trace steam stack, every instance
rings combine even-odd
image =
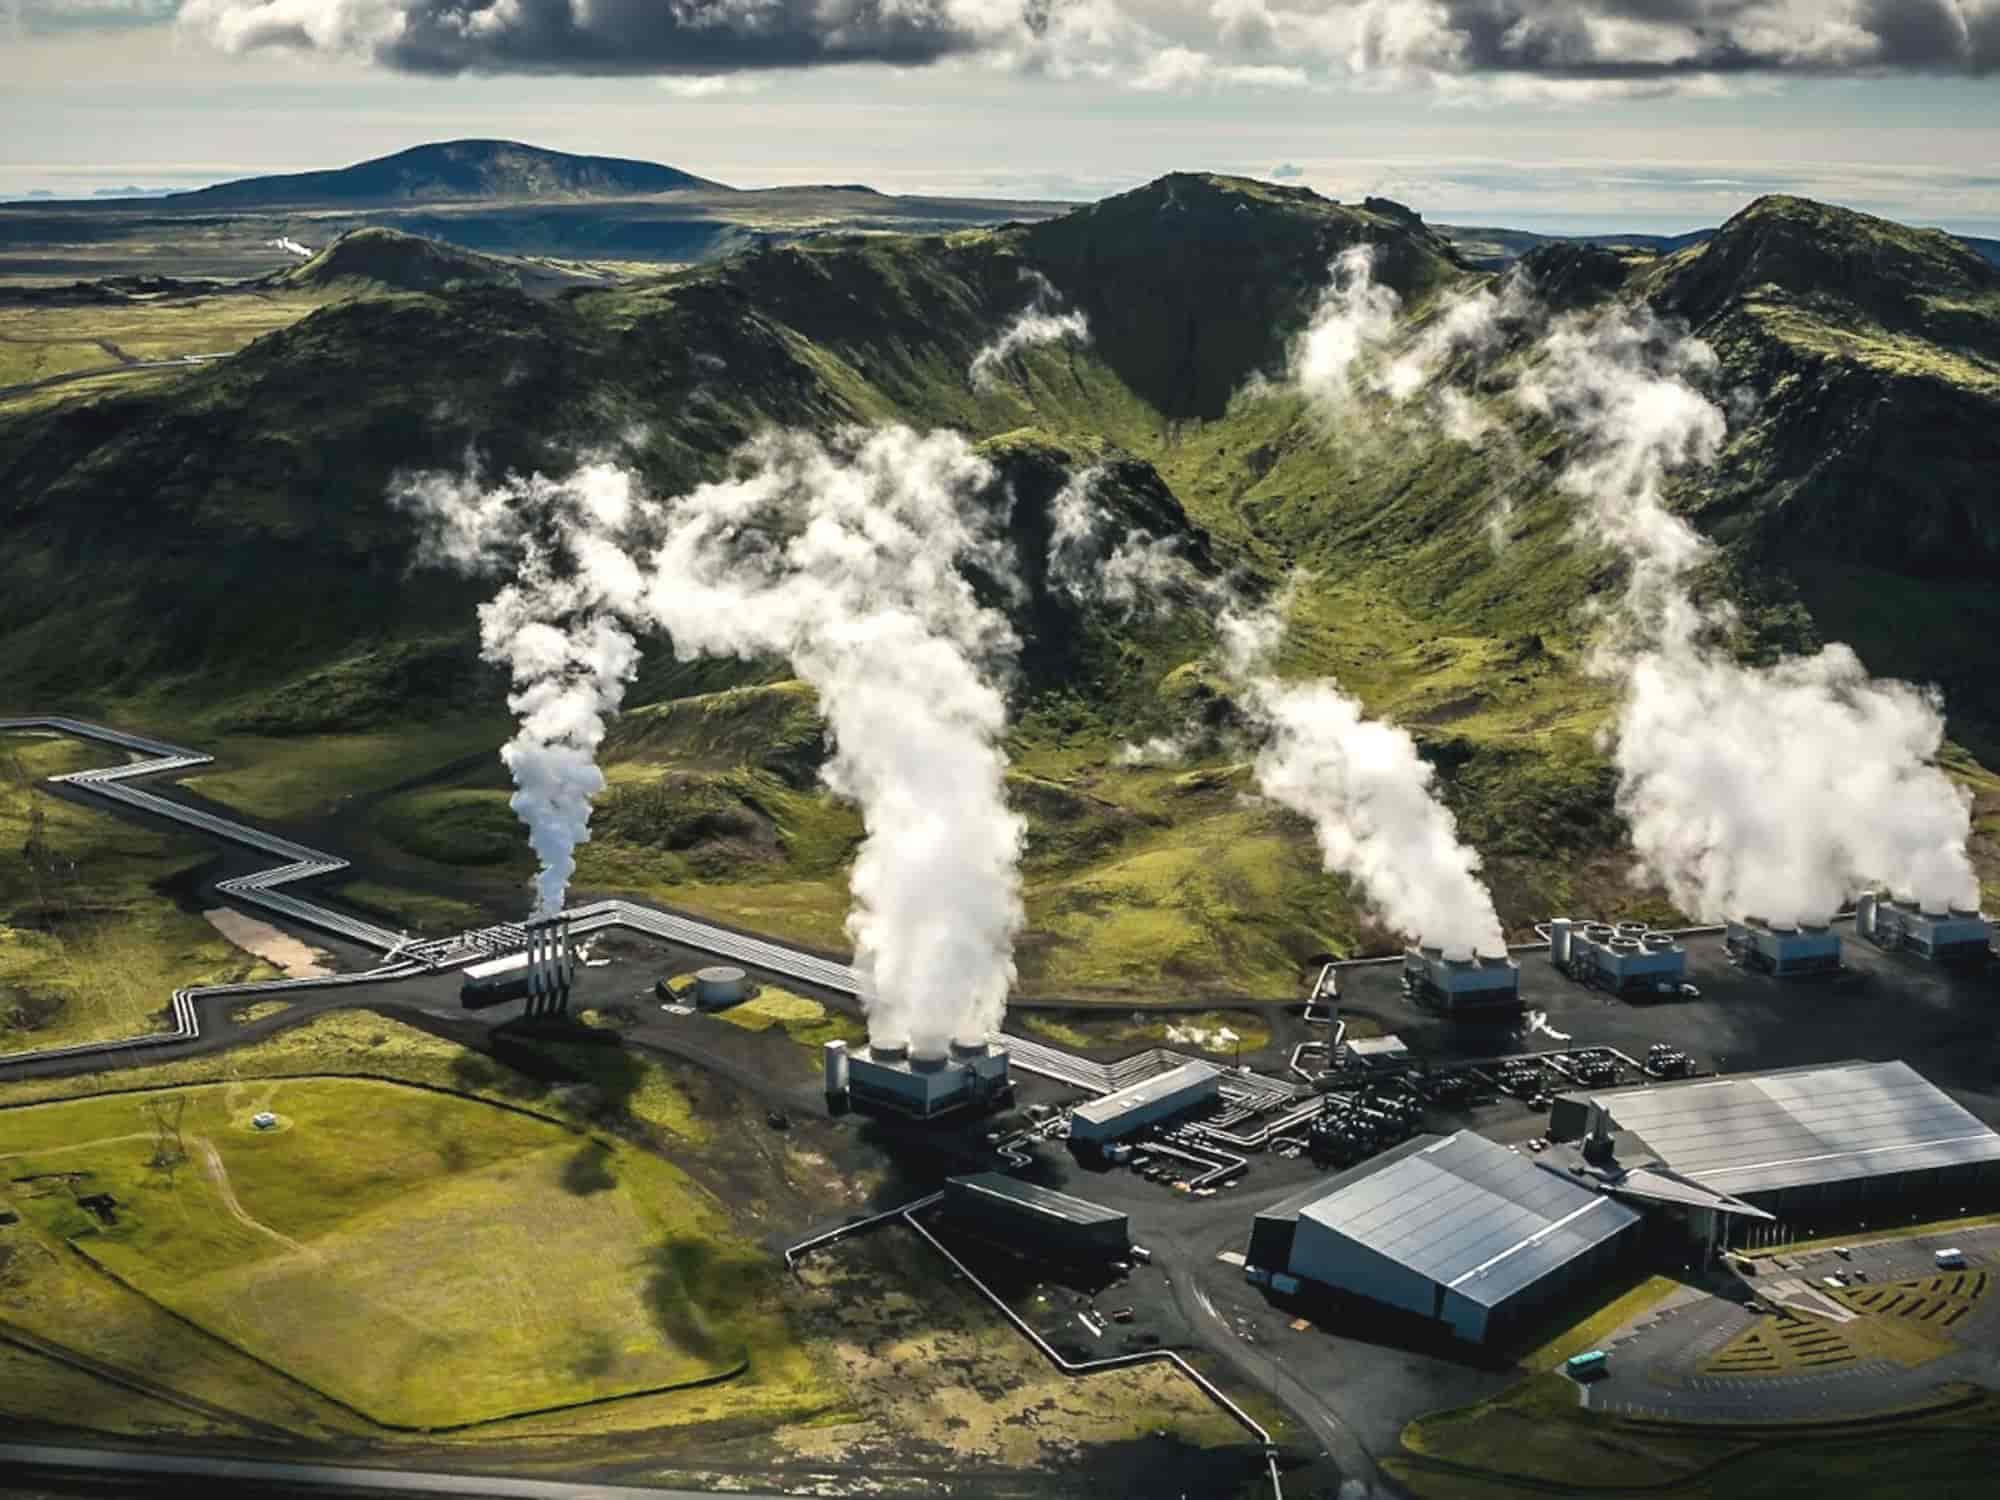
[[[1502,951],[1480,953],[1468,948],[1446,949],[1436,945],[1421,945],[1405,950],[1404,985],[1411,995],[1455,1018],[1500,1019],[1520,1013],[1519,966]]]
[[[1857,900],[1856,931],[1887,951],[1906,951],[1938,964],[1982,966],[1992,957],[1992,922],[1977,908],[1931,905],[1869,893]]]
[[[1551,923],[1551,961],[1558,970],[1586,984],[1624,994],[1668,993],[1676,991],[1686,976],[1686,949],[1667,934],[1650,932],[1644,923],[1626,922],[1613,927],[1600,923],[1577,924],[1559,917]]]
[[[1841,939],[1825,922],[1801,923],[1768,920],[1757,916],[1748,916],[1728,924],[1726,942],[1729,950],[1746,969],[1782,978],[1805,977],[1835,973],[1841,968]]]
[[[877,1041],[848,1055],[843,1047],[844,1093],[854,1108],[926,1120],[964,1109],[984,1110],[1003,1100],[1011,1092],[1008,1051],[984,1042],[955,1042],[943,1055],[914,1055],[905,1040]],[[826,1062],[828,1095],[835,1094],[834,1062],[830,1043]]]

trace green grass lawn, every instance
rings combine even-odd
[[[756,1033],[775,1029],[804,1048],[817,1049],[836,1038],[854,1045],[866,1040],[866,1026],[849,1015],[828,1009],[823,1003],[773,986],[766,986],[750,1000],[715,1013],[715,1019]],[[817,1067],[817,1058],[808,1060]]]
[[[446,1427],[733,1373],[786,1336],[758,1294],[767,1262],[730,1233],[718,1206],[669,1163],[602,1138],[460,1098],[360,1079],[202,1085],[148,1096],[89,1099],[0,1113],[0,1147],[21,1213],[169,1311],[387,1426]],[[175,1107],[188,1158],[172,1170],[154,1168],[156,1109]],[[75,1203],[81,1192],[112,1194],[117,1222],[102,1224]],[[259,1109],[277,1113],[284,1128],[260,1134],[248,1122]],[[51,1173],[88,1175],[58,1183]]]
[[[417,890],[365,880],[353,880],[339,887],[338,896],[344,903],[397,924],[415,933],[431,936],[446,936],[481,925],[488,920],[485,910],[471,903]]]

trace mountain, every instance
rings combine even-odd
[[[431,249],[353,235],[325,253],[332,274],[421,288],[336,302],[171,385],[0,418],[0,700],[134,717],[187,735],[367,730],[378,744],[410,743],[436,716],[501,701],[505,687],[477,664],[473,609],[493,586],[412,570],[412,529],[385,497],[398,470],[557,471],[612,451],[664,496],[720,475],[737,445],[771,424],[827,432],[855,422],[952,427],[979,443],[1002,477],[987,497],[1016,540],[1029,587],[1007,603],[1024,646],[1010,738],[1010,796],[1029,816],[1025,989],[1117,997],[1162,981],[1185,995],[1289,994],[1315,955],[1382,945],[1351,885],[1323,872],[1308,829],[1252,796],[1208,605],[1077,609],[1040,577],[1055,495],[1086,464],[1119,531],[1145,529],[1252,593],[1298,582],[1286,673],[1323,671],[1416,736],[1515,930],[1555,909],[1670,916],[1663,895],[1634,887],[1600,732],[1612,690],[1589,672],[1593,610],[1617,564],[1580,540],[1549,435],[1496,400],[1510,442],[1412,443],[1365,411],[1332,422],[1273,384],[1341,249],[1366,243],[1413,321],[1486,279],[1414,213],[1211,174],[1177,174],[1057,218],[939,235],[825,234],[622,285],[537,297]],[[1847,638],[1873,666],[1945,685],[1956,737],[1978,749],[2000,744],[2000,622],[1990,581],[2000,561],[1989,483],[2000,419],[2000,274],[1949,237],[1787,199],[1766,199],[1673,255],[1552,244],[1530,254],[1529,270],[1567,308],[1643,299],[1711,342],[1741,409],[1721,465],[1674,500],[1725,545],[1750,651]],[[608,748],[614,790],[579,871],[584,891],[632,890],[836,947],[857,821],[820,788],[812,698],[775,663],[678,665],[653,641]],[[519,843],[496,762],[435,795],[394,800],[345,833],[415,881],[513,910],[521,866],[480,863]],[[1090,340],[1028,347],[976,384],[969,365],[1020,312],[1052,296],[1089,316]],[[1512,502],[1506,547],[1491,541],[1495,495]],[[453,840],[478,818],[483,842],[458,858]]]
[[[695,189],[727,191],[722,185],[664,165],[618,158],[574,155],[509,141],[465,140],[427,144],[339,169],[242,179],[168,197],[169,206],[207,211],[265,209],[298,205],[341,207],[483,202],[527,199],[557,201],[636,197]]]

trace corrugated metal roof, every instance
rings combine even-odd
[[[1191,1061],[1127,1088],[1077,1106],[1072,1115],[1094,1124],[1105,1124],[1134,1109],[1142,1108],[1183,1090],[1197,1087],[1219,1076],[1220,1070],[1214,1065],[1199,1061]]]
[[[1901,1061],[1789,1070],[1578,1096],[1604,1103],[1619,1128],[1633,1133],[1674,1170],[1734,1196],[2000,1158],[2000,1136]]]
[[[1127,1215],[1095,1203],[999,1173],[990,1172],[950,1178],[951,1183],[969,1191],[1008,1200],[1034,1212],[1080,1225],[1126,1222]]]
[[[1639,1220],[1637,1212],[1470,1132],[1459,1132],[1334,1191],[1301,1211],[1301,1215],[1480,1304],[1494,1305]]]

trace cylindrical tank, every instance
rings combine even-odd
[[[958,1039],[951,1043],[950,1052],[954,1059],[969,1059],[984,1056],[988,1050],[988,1044],[984,1039],[972,1040]]]
[[[1875,935],[1878,896],[1873,892],[1864,892],[1857,898],[1855,906],[1855,926],[1858,935],[1872,939]]]
[[[867,1050],[874,1060],[884,1062],[898,1062],[907,1059],[909,1052],[908,1040],[890,1039],[877,1041],[872,1039]]]
[[[716,966],[698,970],[695,977],[694,994],[697,1004],[705,1009],[737,1004],[747,998],[748,988],[746,973],[740,967]]]
[[[1469,947],[1458,947],[1454,946],[1444,950],[1442,956],[1444,962],[1452,964],[1462,964],[1472,962],[1473,952]]]
[[[1953,918],[1961,920],[1977,920],[1984,914],[1977,906],[1963,906],[1953,905],[1950,909],[1950,914]]]
[[[1557,966],[1567,966],[1571,960],[1572,930],[1571,918],[1559,917],[1551,921],[1551,959]]]
[[[910,1060],[912,1070],[920,1072],[937,1072],[942,1070],[948,1065],[948,1059],[941,1055],[913,1055]]]
[[[848,1090],[848,1055],[846,1042],[838,1039],[826,1041],[823,1047],[823,1058],[825,1091],[830,1096],[844,1095]]]

